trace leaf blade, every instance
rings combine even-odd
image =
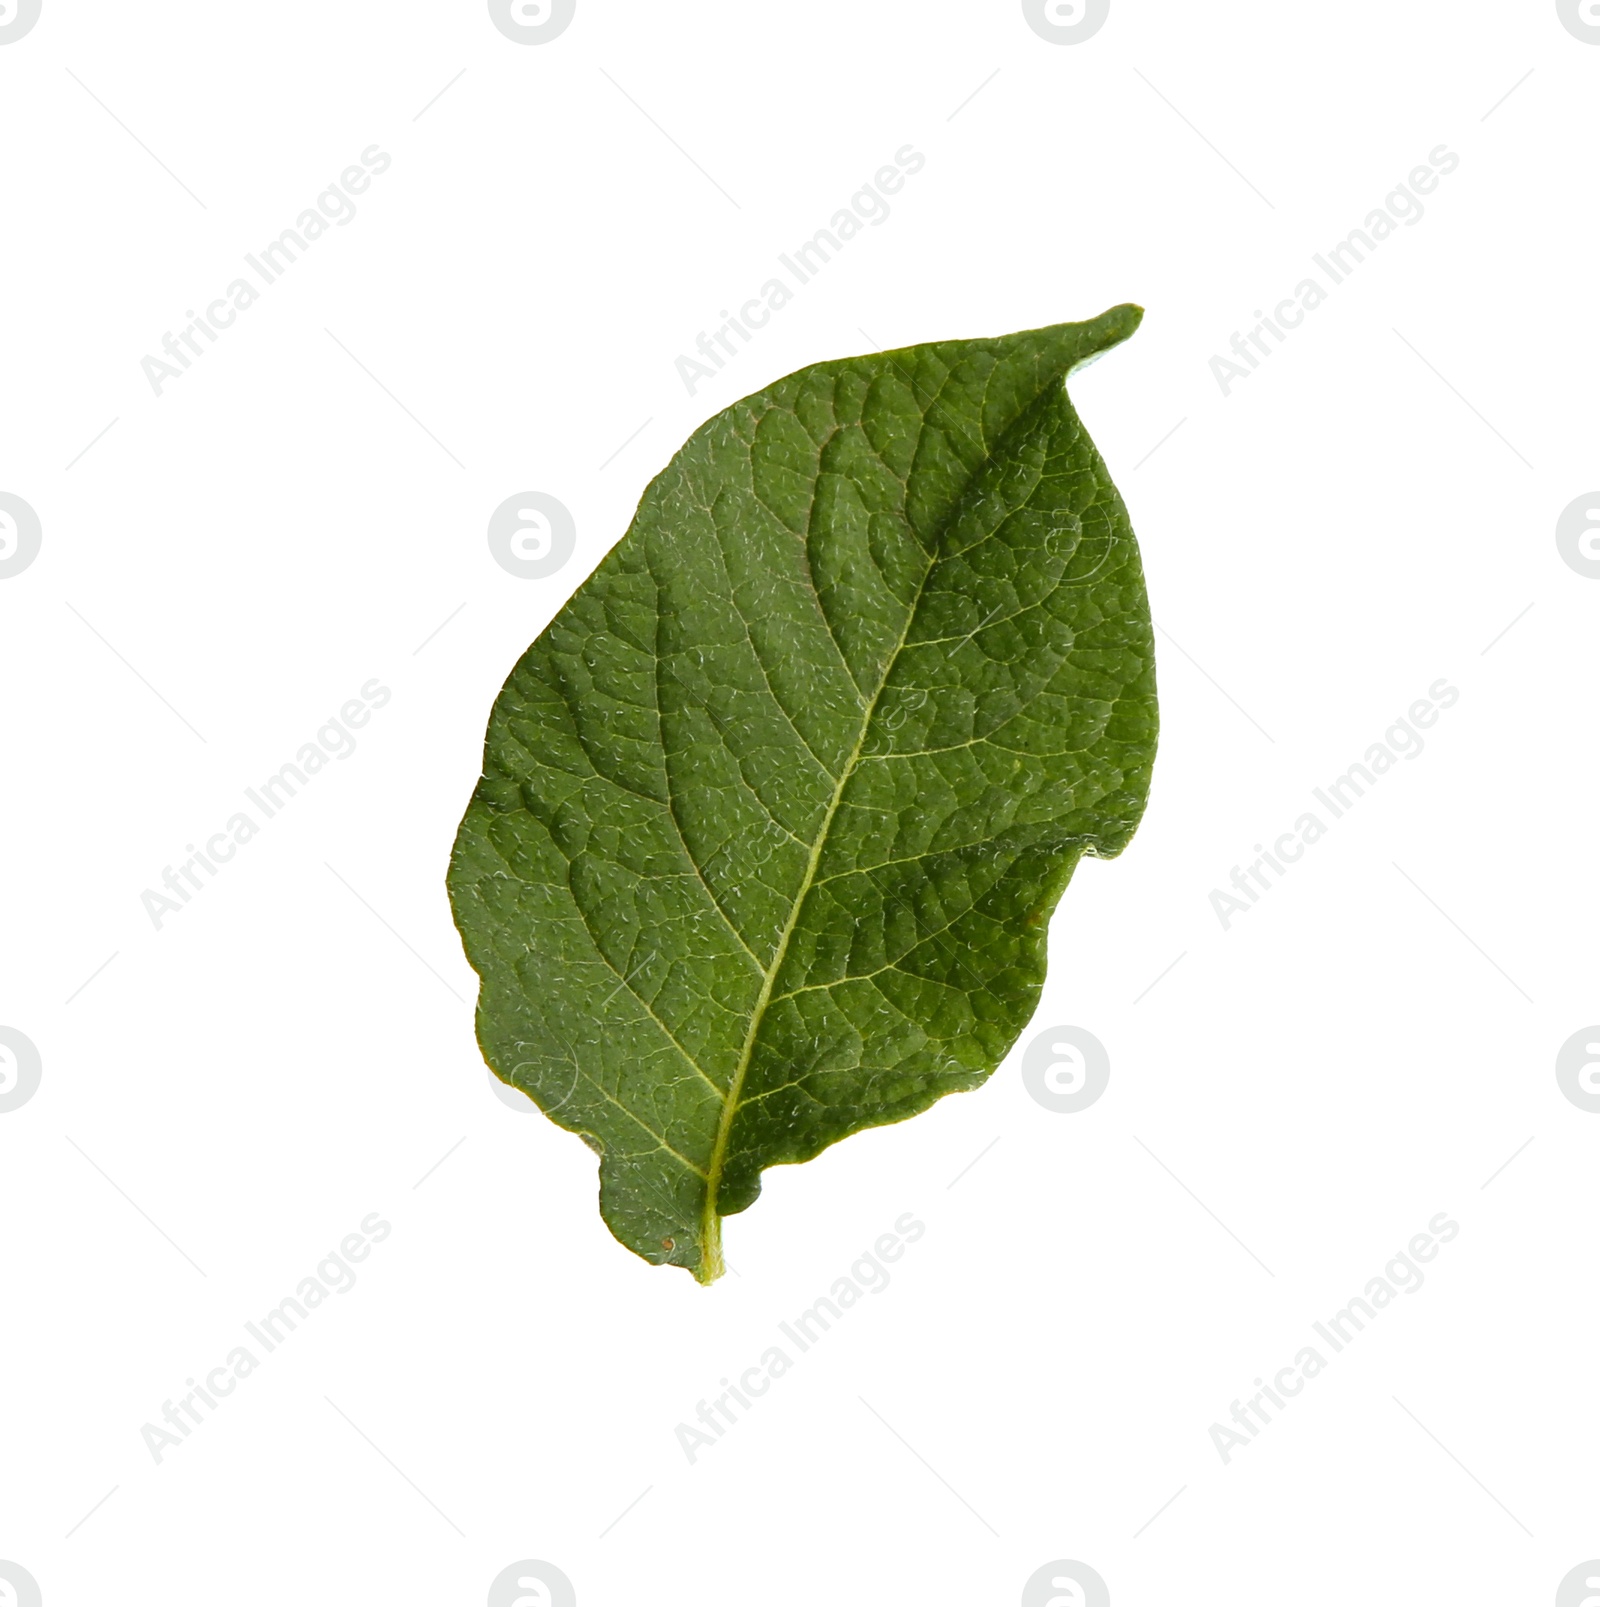
[[[491,716],[484,775],[457,838],[450,891],[469,956],[483,980],[478,1031],[489,1064],[602,1151],[602,1213],[619,1239],[647,1259],[689,1266],[706,1282],[720,1270],[720,1218],[752,1203],[765,1166],[804,1159],[859,1128],[900,1119],[987,1077],[1029,1017],[1043,977],[1046,920],[1083,852],[1119,852],[1143,809],[1155,739],[1153,651],[1136,545],[1119,497],[1065,394],[1065,374],[1134,330],[1139,309],[1118,308],[1096,320],[987,341],[943,343],[806,368],[707,421],[647,490],[631,528],[515,668]]]

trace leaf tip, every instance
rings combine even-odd
[[[1128,340],[1139,328],[1144,316],[1144,307],[1134,303],[1124,303],[1110,308],[1097,317],[1081,324],[1060,327],[1073,335],[1076,351],[1068,358],[1067,375],[1079,372],[1097,360],[1108,351]]]
[[[1098,338],[1095,344],[1096,351],[1103,351],[1131,337],[1141,325],[1146,311],[1142,305],[1130,302],[1116,305],[1091,321],[1088,327]]]

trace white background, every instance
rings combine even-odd
[[[45,4],[38,27],[0,52],[0,486],[39,512],[42,554],[1,588],[0,1019],[39,1046],[43,1087],[0,1124],[0,1554],[32,1572],[47,1603],[479,1603],[509,1562],[556,1563],[583,1605],[1014,1602],[1042,1563],[1081,1558],[1132,1603],[1550,1602],[1568,1570],[1600,1552],[1594,1219],[1599,1120],[1561,1095],[1554,1058],[1596,1002],[1593,680],[1599,586],[1557,554],[1558,513],[1596,485],[1595,104],[1600,52],[1562,27],[1554,5],[1117,1],[1096,37],[1065,48],[1036,36],[1016,4],[587,0],[553,43],[514,45],[476,4]],[[1158,625],[1163,731],[1148,817],[1122,860],[1084,864],[1052,928],[1052,972],[1033,1028],[985,1088],[769,1177],[757,1207],[726,1224],[732,1274],[711,1290],[632,1258],[600,1223],[590,1151],[490,1093],[443,876],[493,696],[516,657],[625,528],[643,486],[704,417],[798,366],[865,349],[1082,319],[1127,299],[1149,309],[1140,334],[1072,383],[1077,403],[1133,510]],[[866,1299],[692,1467],[673,1433],[907,1210],[928,1224],[883,1293]],[[348,1294],[331,1299],[159,1467],[139,1434],[374,1210],[394,1225]],[[375,142],[394,159],[360,204],[158,399],[139,364]],[[673,364],[909,142],[927,166],[724,372],[690,396]],[[393,701],[203,892],[156,931],[139,898],[375,676]],[[1207,1433],[1442,1210],[1462,1229],[1436,1262],[1228,1466]],[[1404,761],[1227,932],[1208,899],[1442,676],[1461,697]],[[1442,143],[1460,168],[1228,398],[1207,366]],[[558,496],[577,518],[578,553],[553,580],[516,580],[489,556],[489,512],[524,489]],[[1021,1047],[1062,1023],[1091,1030],[1111,1052],[1110,1091],[1082,1115],[1051,1114],[1021,1084]]]

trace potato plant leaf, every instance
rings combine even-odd
[[[687,1267],[707,1283],[722,1271],[721,1220],[755,1201],[764,1167],[804,1161],[859,1129],[901,1120],[987,1079],[1031,1018],[1045,975],[1048,920],[1081,855],[1114,856],[1130,839],[1146,802],[1157,731],[1152,632],[1137,546],[1121,499],[1066,394],[1066,375],[1135,331],[1142,311],[1123,305],[1094,320],[987,339],[941,342],[810,366],[733,405],[701,426],[647,489],[630,528],[517,663],[491,711],[482,776],[460,827],[448,879],[455,917],[481,985],[476,1030],[489,1066],[600,1153],[600,1212],[617,1239],[648,1261]]]

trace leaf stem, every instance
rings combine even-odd
[[[703,1286],[708,1286],[722,1276],[726,1269],[722,1251],[721,1217],[713,1210],[708,1212],[702,1225],[701,1242],[701,1260],[694,1270],[695,1279]]]

